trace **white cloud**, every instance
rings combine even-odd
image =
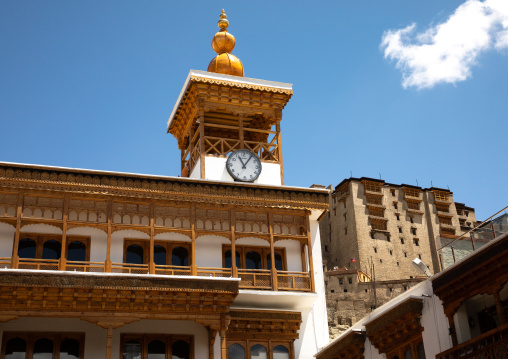
[[[429,28],[423,32],[415,33],[416,25],[412,24],[402,29],[386,31],[383,36],[381,46],[384,51],[384,57],[396,61],[396,65],[403,73],[402,87],[429,88],[439,83],[454,83],[465,80],[471,76],[471,67],[475,64],[479,54],[490,49],[495,49],[499,50],[508,48],[508,0],[468,0],[457,8],[453,14],[444,22]]]

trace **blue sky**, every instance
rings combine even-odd
[[[508,48],[504,46],[504,17],[486,19],[473,11],[487,3],[456,1],[315,1],[311,2],[167,1],[19,1],[5,0],[0,3],[0,115],[2,139],[0,161],[175,176],[179,175],[179,152],[175,139],[166,132],[166,123],[190,68],[204,71],[215,54],[210,45],[221,9],[225,8],[230,24],[229,31],[238,39],[233,53],[243,61],[246,77],[293,83],[294,95],[284,111],[282,125],[286,185],[309,186],[314,183],[335,185],[348,176],[381,178],[388,182],[440,187],[452,189],[456,200],[476,208],[479,220],[506,206],[508,200],[506,145],[508,102]],[[440,70],[434,71],[435,61],[442,61]],[[493,7],[500,4],[494,0],[487,0]]]

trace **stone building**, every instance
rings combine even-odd
[[[476,224],[474,209],[463,204],[454,202],[453,194],[449,189],[434,188],[425,188],[403,184],[399,185],[388,183],[382,180],[363,177],[345,179],[331,191],[329,212],[324,216],[320,223],[322,239],[322,253],[324,261],[327,298],[329,321],[331,325],[349,325],[375,307],[379,306],[424,279],[412,264],[413,259],[418,258],[426,264],[432,273],[436,273],[453,262],[454,251],[447,247],[441,250],[441,246],[446,245]],[[452,245],[462,248],[465,255],[471,252],[471,239],[467,236]],[[477,247],[483,245],[485,241],[477,240]]]

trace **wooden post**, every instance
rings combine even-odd
[[[67,229],[68,213],[69,199],[67,195],[64,199],[63,217],[62,234],[61,249],[60,262],[60,266],[59,270],[63,271],[66,270],[66,265],[67,261],[66,257],[67,237]]]
[[[240,149],[244,149],[245,148],[244,141],[244,133],[243,118],[243,114],[240,114],[239,117],[239,133]]]
[[[204,115],[204,111],[203,107],[205,107],[201,104],[200,103],[199,110],[199,116],[200,122],[199,127],[200,137],[199,142],[200,140],[200,163],[201,179],[205,179],[205,156],[206,152],[205,143],[204,120],[205,122]]]
[[[268,218],[269,223],[270,245],[270,251],[271,265],[272,287],[273,290],[276,291],[278,290],[278,284],[277,271],[275,265],[274,245],[273,224],[273,213],[269,211]]]
[[[277,143],[278,153],[278,161],[280,165],[281,185],[284,185],[284,177],[283,162],[282,151],[281,136],[281,132],[280,123],[282,115],[282,111],[280,110],[279,109],[280,112],[277,117],[276,128]]]
[[[447,317],[449,325],[450,334],[452,341],[452,346],[457,346],[458,344],[458,342],[455,328],[455,324],[453,318],[453,314],[445,313]]]
[[[153,202],[150,206],[150,233],[149,254],[149,273],[151,274],[155,274],[154,250],[154,241],[155,231],[154,226],[155,218],[154,220],[155,214],[155,206]]]
[[[225,330],[221,330],[220,332],[221,350],[221,359],[227,359],[227,355],[226,340],[226,332]]]
[[[112,341],[112,335],[113,329],[110,325],[107,329],[107,336],[106,355],[106,359],[111,359]]]
[[[196,239],[195,225],[196,221],[196,207],[195,203],[192,203],[191,206],[191,275],[193,276],[197,276],[196,252],[196,247],[195,243]]]
[[[300,242],[301,252],[302,268],[302,272],[308,271],[307,270],[307,266],[305,250],[305,244]]]
[[[500,324],[500,325],[504,325],[506,323],[506,319],[502,308],[502,302],[500,296],[500,291],[501,289],[494,291],[494,296],[496,307],[497,312]]]
[[[208,328],[207,327],[208,331],[209,351],[209,359],[214,359],[214,346],[216,334],[217,332],[209,327]]]
[[[236,263],[236,243],[235,245],[236,237],[235,233],[236,227],[236,218],[234,210],[234,208],[230,208],[230,215],[231,247],[232,269],[232,276],[235,278],[239,277],[238,276],[238,269]]]
[[[18,262],[19,260],[18,255],[18,251],[20,236],[21,221],[23,202],[23,195],[20,191],[18,194],[17,202],[16,225],[15,238],[13,248],[13,253],[11,259],[11,268],[17,269],[18,267]]]
[[[311,292],[315,292],[314,273],[313,261],[312,250],[312,241],[310,229],[310,211],[306,211],[306,217],[307,221],[306,225],[307,229],[308,251],[308,256],[309,266],[310,278]]]
[[[111,255],[111,240],[112,228],[113,204],[112,200],[108,200],[107,225],[107,249],[105,265],[105,271],[107,272],[111,272],[112,268]]]

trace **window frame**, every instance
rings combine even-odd
[[[85,333],[83,332],[11,332],[4,332],[2,338],[2,344],[0,352],[0,358],[5,358],[6,346],[8,341],[14,338],[20,338],[25,340],[27,346],[26,353],[27,358],[33,358],[33,349],[34,345],[37,340],[45,338],[53,341],[53,358],[58,359],[60,358],[60,347],[63,340],[68,339],[78,340],[80,346],[79,355],[79,359],[84,359]]]
[[[245,340],[239,339],[227,339],[226,348],[226,358],[229,359],[229,347],[235,344],[238,344],[244,347],[245,351],[245,359],[251,359],[251,348],[256,345],[260,345],[264,346],[267,350],[267,358],[273,358],[273,349],[280,345],[285,347],[288,349],[289,357],[290,359],[294,359],[294,344],[293,340],[284,341],[280,340],[246,339]]]
[[[172,347],[174,343],[181,340],[187,342],[189,345],[189,359],[194,359],[194,335],[166,334],[162,334],[152,333],[148,334],[136,333],[120,333],[120,343],[119,358],[122,359],[123,357],[123,348],[125,343],[130,340],[138,340],[141,344],[141,359],[148,359],[148,344],[154,340],[159,340],[163,342],[166,346],[166,352],[165,354],[167,359],[172,357]]]
[[[262,269],[266,269],[271,270],[271,268],[267,268],[267,255],[270,255],[271,251],[270,247],[251,245],[235,245],[235,249],[240,255],[240,265],[239,269],[246,269],[246,259],[245,257],[248,252],[253,251],[258,252],[261,256],[261,263]],[[281,255],[282,261],[282,271],[287,271],[287,263],[286,252],[285,247],[274,247],[274,254],[278,254]],[[222,249],[222,267],[225,268],[225,253],[232,248],[230,244],[223,244]],[[236,254],[232,253],[232,264],[235,260],[236,263]]]
[[[183,241],[159,240],[154,240],[154,249],[158,244],[166,249],[166,266],[173,266],[172,261],[172,252],[174,248],[178,247],[182,247],[188,250],[188,265],[182,267],[187,267],[191,265],[191,243]],[[145,265],[150,263],[150,240],[148,239],[124,238],[123,253],[123,263],[128,263],[126,262],[127,252],[127,248],[132,245],[137,244],[143,248],[143,264]]]
[[[44,243],[50,240],[55,240],[62,245],[62,234],[51,234],[29,233],[25,234],[21,233],[18,241],[18,245],[24,239],[29,239],[33,240],[36,244],[36,251],[34,259],[38,259],[42,260],[43,249]],[[73,242],[81,242],[85,245],[86,249],[85,261],[90,261],[90,236],[72,235],[66,235],[66,244],[64,252],[65,258],[67,261],[68,253],[68,245]],[[18,256],[18,253],[14,253],[14,245],[13,248],[13,256],[15,255],[22,259],[29,259],[22,257],[24,258]],[[19,252],[19,246],[18,249]]]

